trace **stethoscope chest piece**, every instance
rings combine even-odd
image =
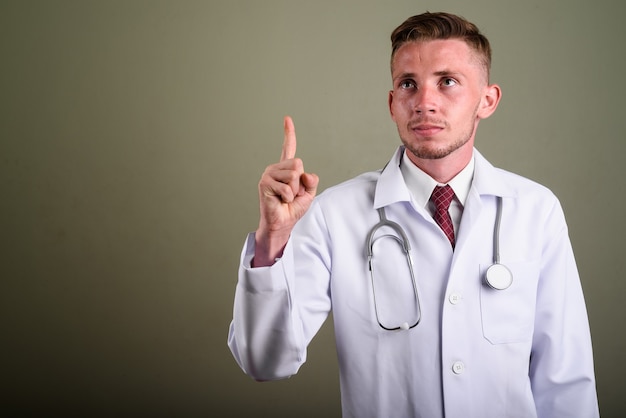
[[[503,264],[495,263],[488,268],[486,273],[485,278],[486,283],[492,288],[498,290],[502,290],[506,289],[511,286],[513,280],[513,276],[510,270]]]

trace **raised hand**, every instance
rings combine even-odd
[[[315,174],[305,173],[302,160],[295,157],[296,151],[296,140],[295,129],[292,119],[287,116],[284,120],[284,139],[280,161],[267,167],[264,172],[259,183],[260,219],[259,226],[255,235],[256,242],[255,255],[253,262],[253,267],[267,266],[273,264],[275,259],[281,256],[292,230],[296,223],[306,212],[310,206],[315,196],[319,179]]]

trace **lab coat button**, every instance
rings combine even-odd
[[[449,302],[454,305],[455,305],[461,302],[462,297],[461,296],[459,293],[451,293],[449,297]]]
[[[460,361],[456,361],[452,366],[452,371],[456,374],[458,375],[463,373],[465,371],[465,367],[464,363]]]

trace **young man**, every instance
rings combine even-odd
[[[318,177],[304,171],[302,161],[295,157],[296,133],[291,118],[285,118],[285,138],[280,162],[268,166],[259,183],[261,214],[258,230],[249,236],[243,251],[228,343],[235,358],[244,371],[258,380],[280,379],[295,374],[306,358],[306,348],[332,308],[340,371],[343,416],[348,417],[598,417],[598,411],[589,328],[583,296],[562,210],[556,197],[549,190],[533,182],[490,165],[474,147],[477,125],[495,111],[501,96],[500,87],[488,83],[491,53],[488,41],[473,24],[455,15],[426,13],[408,19],[392,33],[392,90],[389,94],[389,108],[403,144],[383,170],[364,174],[315,196]]]

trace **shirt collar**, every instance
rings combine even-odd
[[[443,186],[443,184],[439,183],[418,167],[410,160],[405,150],[401,161],[400,168],[406,184],[416,204],[425,208],[436,185]],[[470,162],[451,180],[447,183],[453,190],[460,204],[464,206],[473,180],[475,161],[473,154]]]
[[[463,174],[459,180],[460,183],[467,184],[466,189],[461,190],[461,187],[453,187],[454,192],[463,197],[462,202],[464,206],[469,194],[475,193],[479,196],[484,195],[491,195],[509,197],[517,195],[502,175],[503,171],[494,167],[474,147],[473,158],[474,168],[469,165],[461,172],[467,172],[469,177],[462,181]],[[405,150],[404,146],[399,146],[391,159],[381,172],[377,182],[374,197],[374,208],[377,209],[398,202],[411,202],[413,191],[409,191],[408,181],[403,178],[402,166],[409,167],[413,164],[401,164],[404,157]],[[424,193],[428,195],[420,199],[425,206],[436,183],[433,179],[432,187]],[[456,178],[452,181],[456,182]]]

